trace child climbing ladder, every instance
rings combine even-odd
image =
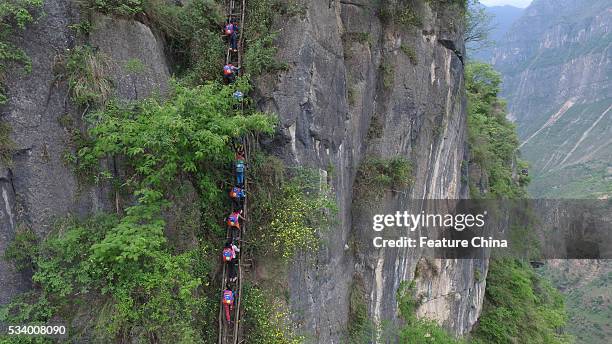
[[[231,215],[227,219],[227,240],[221,252],[221,258],[223,266],[221,283],[222,289],[219,316],[219,333],[218,344],[239,344],[240,307],[242,287],[241,253],[244,234],[246,230],[247,206],[246,188],[247,184],[247,153],[246,140],[233,147],[236,155],[233,167],[234,177],[234,185],[230,191],[230,197],[232,201]],[[226,9],[227,19],[222,30],[228,39],[228,45],[223,72],[223,76],[228,83],[232,83],[241,72],[242,35],[244,23],[245,0],[226,0]],[[243,95],[241,91],[239,96],[242,104]],[[232,96],[236,97],[236,93]]]

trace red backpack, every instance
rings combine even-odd
[[[233,73],[233,69],[231,64],[227,64],[229,65],[225,65],[223,69],[224,75],[231,75]]]
[[[228,262],[232,260],[234,253],[232,248],[224,248],[222,253],[223,259],[224,261]]]
[[[225,33],[226,35],[230,35],[234,33],[234,25],[232,24],[227,24],[225,27]]]

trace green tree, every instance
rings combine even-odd
[[[559,292],[551,286],[549,282],[538,276],[528,264],[514,259],[497,259],[491,261],[488,275],[484,309],[477,326],[473,332],[473,344],[490,343],[508,344],[512,343],[547,344],[560,344],[571,343],[571,339],[561,333],[566,320],[563,298]]]
[[[511,198],[521,198],[525,196],[524,184],[513,178],[513,167],[516,160],[519,142],[515,126],[506,119],[505,102],[498,97],[501,84],[501,76],[490,65],[482,63],[469,63],[465,70],[466,86],[468,98],[468,137],[472,161],[485,170],[489,178],[490,197]]]

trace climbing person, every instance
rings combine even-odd
[[[233,94],[233,98],[239,102],[242,102],[244,94],[240,90],[236,90]]]
[[[237,233],[238,234],[240,230],[240,220],[242,220],[246,221],[246,220],[242,215],[243,211],[241,210],[240,210],[232,212],[228,217],[227,220],[227,224],[230,228],[232,232],[232,239],[237,239],[238,237]]]
[[[234,243],[231,239],[228,239],[224,246],[222,253],[222,257],[223,261],[227,264],[227,269],[229,281],[231,283],[235,283],[237,280],[236,266],[237,260],[237,254],[240,250]]]
[[[229,83],[233,83],[235,80],[237,73],[240,69],[240,67],[233,66],[233,65],[234,64],[228,63],[223,67],[223,73],[225,80]]]
[[[241,210],[236,210],[238,211],[234,211],[228,216],[227,221],[228,226],[233,227],[240,229],[240,220],[245,220],[245,219],[242,215],[243,211]]]
[[[241,145],[237,152],[236,151],[235,163],[235,167],[237,186],[242,188],[243,186],[244,188],[244,176],[246,164],[244,154],[244,150]]]
[[[242,209],[243,205],[243,202],[246,197],[246,189],[245,191],[242,187],[233,186],[229,193],[230,199],[231,199],[235,209]]]
[[[223,292],[222,297],[222,302],[224,307],[226,319],[229,324],[231,320],[230,313],[232,310],[233,312],[234,300],[234,293],[228,284]]]
[[[231,239],[227,239],[229,240],[224,244],[223,252],[222,250],[222,255],[223,261],[227,263],[235,259],[236,259],[236,253],[240,251],[240,250],[234,243]]]
[[[230,49],[234,52],[238,52],[237,48],[238,32],[239,28],[234,19],[232,18],[231,20],[227,20],[224,29],[224,34],[229,37],[230,43]]]

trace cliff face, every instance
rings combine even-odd
[[[8,124],[12,130],[11,138],[16,144],[12,166],[1,166],[0,183],[2,198],[0,208],[0,252],[1,256],[19,227],[31,227],[40,237],[44,237],[57,217],[70,215],[81,216],[114,209],[111,191],[105,186],[89,186],[85,183],[81,183],[64,161],[64,154],[74,149],[71,143],[71,129],[84,129],[81,116],[84,110],[77,107],[69,100],[69,92],[62,65],[62,57],[78,44],[87,43],[96,48],[111,61],[106,72],[113,81],[119,99],[136,99],[164,91],[169,78],[168,68],[161,43],[148,27],[138,22],[107,17],[99,15],[91,21],[93,25],[90,37],[79,37],[68,27],[88,18],[80,18],[80,12],[76,4],[69,0],[53,0],[44,2],[44,16],[15,39],[15,43],[24,49],[32,61],[32,72],[28,74],[20,73],[16,68],[6,74],[12,76],[5,81],[10,102],[0,108],[2,121]],[[0,304],[6,304],[14,294],[29,288],[28,277],[18,273],[4,259],[0,259]],[[135,58],[142,63],[142,70],[136,75],[125,71],[126,62]]]
[[[277,25],[279,58],[289,64],[288,70],[276,75],[263,76],[257,82],[257,101],[261,109],[277,113],[281,120],[280,133],[263,145],[290,164],[319,168],[322,178],[333,186],[339,209],[337,227],[324,235],[325,249],[317,255],[315,264],[299,258],[293,265],[289,277],[290,303],[294,319],[304,333],[321,343],[339,343],[345,338],[349,314],[349,294],[356,284],[367,304],[369,315],[379,324],[386,320],[397,321],[396,293],[401,281],[416,279],[416,292],[422,302],[417,314],[437,320],[456,334],[465,334],[474,324],[482,306],[484,283],[475,278],[475,270],[484,277],[487,269],[486,259],[477,261],[427,260],[416,250],[375,250],[371,245],[371,215],[402,210],[420,212],[423,199],[467,198],[463,162],[467,156],[465,140],[466,122],[462,56],[464,52],[459,8],[442,1],[400,1],[419,19],[404,25],[382,18],[380,7],[367,0],[304,0],[305,15],[284,18]],[[70,0],[45,1],[45,16],[16,40],[33,59],[33,73],[6,80],[11,102],[2,108],[2,117],[13,129],[12,137],[19,147],[13,165],[4,167],[0,179],[3,196],[0,249],[1,255],[20,224],[30,226],[41,236],[47,233],[55,217],[71,214],[84,215],[115,208],[113,196],[108,188],[82,185],[62,160],[64,152],[71,149],[68,130],[61,125],[59,118],[67,113],[82,130],[81,113],[68,99],[69,90],[53,71],[57,56],[74,47],[78,38],[67,26],[79,22],[79,12]],[[143,23],[101,16],[92,20],[94,26],[87,40],[114,61],[109,70],[119,98],[136,99],[164,91],[170,68],[163,54],[162,43]],[[385,192],[373,207],[362,208],[354,195],[356,171],[367,157],[391,158],[402,156],[412,163],[413,185],[403,192]],[[15,293],[28,288],[27,282],[8,263],[0,261],[0,304],[6,303]],[[137,58],[144,66],[137,74],[125,69],[126,62]]]
[[[371,215],[406,210],[420,212],[423,199],[461,198],[466,196],[461,176],[461,164],[465,154],[465,99],[463,91],[463,65],[460,57],[464,50],[458,12],[451,7],[441,6],[432,9],[426,1],[406,2],[424,24],[403,26],[381,21],[379,8],[368,1],[312,1],[305,2],[306,12],[304,16],[288,18],[279,27],[279,56],[291,67],[272,82],[270,75],[259,80],[259,104],[262,109],[277,113],[281,119],[281,135],[267,147],[291,163],[319,168],[335,190],[339,208],[337,228],[324,237],[326,249],[318,255],[316,264],[297,261],[289,276],[290,301],[296,321],[304,332],[314,336],[317,342],[338,342],[344,335],[348,319],[350,291],[357,285],[364,292],[370,316],[377,322],[397,319],[396,292],[401,281],[412,279],[422,253],[412,250],[374,249],[371,244]],[[474,268],[486,273],[485,261],[438,261],[434,272],[417,278],[417,293],[424,301],[417,313],[439,320],[458,335],[469,331],[480,311],[484,285],[474,280]],[[380,202],[369,208],[360,207],[354,193],[356,173],[360,163],[370,156],[383,157],[403,156],[413,163],[414,185],[404,193],[386,192]]]
[[[610,28],[612,21],[612,8],[609,1],[563,0],[536,0],[528,7],[499,44],[494,55],[494,66],[504,75],[504,95],[508,100],[510,118],[517,123],[519,134],[523,142],[521,149],[526,159],[531,162],[533,179],[530,190],[536,197],[576,197],[609,195],[610,190],[605,187],[610,178],[609,163],[612,152],[610,148],[612,106],[611,75],[612,42]]]

